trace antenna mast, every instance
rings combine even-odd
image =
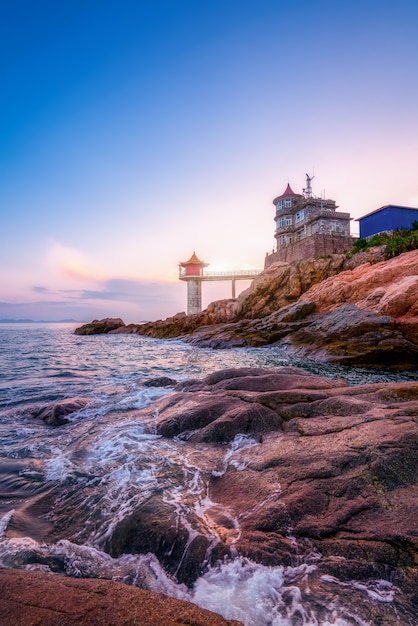
[[[312,197],[312,187],[311,183],[315,176],[310,177],[307,173],[306,175],[306,188],[303,189],[304,194],[306,198],[308,198]]]

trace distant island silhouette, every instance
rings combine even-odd
[[[21,319],[1,318],[0,323],[82,323],[82,320],[76,320],[71,318],[67,319],[55,320],[41,320],[25,319]]]

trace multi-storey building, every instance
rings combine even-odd
[[[311,258],[317,258],[335,253],[342,253],[347,251],[352,247],[353,239],[350,235],[350,214],[336,211],[337,207],[335,201],[313,196],[311,183],[313,178],[306,175],[306,187],[301,194],[294,193],[289,183],[283,193],[272,201],[276,208],[275,219],[276,227],[275,236],[277,243],[277,249],[266,256],[265,263],[266,268],[274,262],[279,261],[291,262]]]

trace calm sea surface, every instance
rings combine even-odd
[[[198,349],[176,341],[156,340],[133,335],[103,335],[82,337],[74,335],[75,324],[0,324],[0,566],[58,571],[73,576],[95,576],[119,580],[188,600],[251,626],[290,625],[296,610],[305,626],[319,623],[301,600],[295,601],[285,618],[281,598],[290,575],[294,585],[297,568],[268,567],[238,558],[205,573],[190,590],[165,574],[154,555],[125,555],[112,559],[106,552],[107,543],[117,525],[157,489],[170,504],[176,499],[181,512],[181,503],[192,496],[202,509],[204,483],[201,470],[191,465],[180,442],[163,440],[137,419],[134,413],[171,389],[145,388],[141,383],[146,378],[165,375],[179,380],[202,377],[213,371],[230,367],[295,365],[324,376],[344,379],[350,384],[395,380],[416,380],[416,371],[403,374],[336,367],[305,361],[291,361],[277,348],[216,350]],[[72,416],[70,424],[55,429],[32,417],[37,409],[53,401],[76,397],[89,398],[87,407]],[[246,450],[253,442],[239,437],[225,451],[226,462],[244,463]],[[174,485],[165,468],[171,463],[184,468],[182,483]],[[348,623],[333,608],[332,619],[320,623],[343,626]],[[53,541],[54,529],[61,529]]]

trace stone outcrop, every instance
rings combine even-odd
[[[203,312],[188,316],[183,313],[167,319],[140,325],[121,326],[109,332],[131,332],[159,338],[179,337],[197,346],[219,348],[234,346],[261,346],[279,342],[292,354],[357,366],[390,367],[402,369],[418,369],[418,249],[386,261],[381,261],[381,248],[347,259],[342,255],[333,255],[328,258],[301,262],[293,264],[276,263],[256,277],[250,288],[242,293],[238,299],[214,302]],[[79,334],[90,334],[92,325],[78,329]],[[94,322],[95,332],[101,332],[102,322]]]
[[[154,322],[150,322],[140,325],[129,325],[135,328],[134,332],[157,338],[172,338],[187,334],[192,334],[201,327],[219,325],[223,324],[233,319],[236,302],[233,298],[212,302],[205,310],[199,313],[188,315],[184,313],[179,313],[164,320],[158,320]]]
[[[239,319],[243,318],[250,319],[262,318],[296,301],[312,286],[342,271],[346,260],[344,255],[333,255],[327,258],[306,260],[291,264],[282,262],[275,263],[254,279],[250,287],[239,295],[234,311],[234,318]]]
[[[33,417],[41,419],[50,426],[60,426],[68,423],[68,416],[84,408],[91,401],[86,398],[70,398],[48,404],[35,411],[32,415]]]
[[[126,328],[126,326],[122,319],[118,318],[105,318],[101,320],[95,320],[76,329],[75,334],[83,335],[100,334],[105,334],[122,328]]]
[[[317,312],[322,313],[328,312],[349,304],[355,304],[358,308],[394,318],[418,318],[418,249],[373,266],[366,264],[361,265],[351,270],[343,271],[331,279],[327,279],[311,287],[301,295],[300,301],[315,302]]]
[[[5,569],[0,570],[0,624],[6,626],[127,626],[178,626],[191,623],[196,626],[239,626],[239,622],[227,620],[216,614],[199,608],[191,603],[107,580],[75,579],[40,572]]]
[[[210,545],[215,560],[234,552],[266,565],[293,566],[301,562],[316,564],[316,573],[306,587],[317,586],[319,595],[324,592],[322,577],[335,577],[346,585],[368,585],[374,580],[389,580],[396,588],[394,603],[366,603],[358,614],[374,623],[413,624],[418,615],[418,443],[416,424],[418,412],[418,382],[408,382],[349,386],[343,381],[325,379],[295,368],[272,368],[268,370],[246,368],[217,372],[201,380],[178,383],[177,392],[142,410],[140,419],[154,423],[158,413],[157,433],[165,437],[179,437],[184,440],[189,460],[206,475],[208,499],[213,503],[204,516],[217,539],[214,544],[192,506],[187,507],[189,518],[176,521],[176,506],[154,496],[117,528],[108,549],[112,555],[152,549],[167,570],[174,571],[179,563],[170,563],[170,559],[182,554],[182,581],[191,584],[205,565]],[[250,442],[240,458],[228,457],[224,446],[240,433]],[[180,471],[172,480],[185,480]],[[195,536],[190,544],[190,528]],[[373,604],[375,613],[368,613]]]

